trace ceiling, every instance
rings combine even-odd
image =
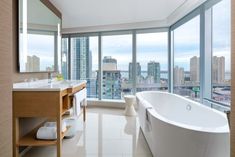
[[[99,26],[105,26],[109,25],[141,23],[146,22],[155,21],[163,23],[167,25],[166,21],[170,16],[176,12],[185,5],[191,8],[196,3],[203,0],[49,0],[62,12],[63,22],[62,28],[79,28]],[[189,6],[190,3],[192,6]]]

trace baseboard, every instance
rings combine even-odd
[[[88,107],[102,107],[113,108],[124,109],[125,107],[125,102],[121,100],[120,101],[114,100],[87,100]]]

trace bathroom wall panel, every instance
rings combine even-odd
[[[12,157],[12,70],[11,72],[12,64],[12,11],[12,0],[1,0],[0,3],[0,131],[0,157]]]
[[[235,57],[235,1],[233,0],[231,2],[231,7],[232,14],[231,12],[232,18],[232,33],[231,38],[232,36],[231,49],[231,59],[232,77],[232,81],[231,88],[232,88],[231,92],[232,96],[231,111],[231,157],[235,157],[235,61],[234,63]]]

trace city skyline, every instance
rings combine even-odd
[[[52,64],[49,66],[45,67],[45,68],[44,70],[42,66],[41,68],[41,58],[35,55],[29,56],[28,54],[27,59],[27,60],[25,64],[25,68],[26,72],[32,72],[47,71],[54,71],[54,64]]]
[[[27,56],[27,62],[25,64],[25,68],[27,72],[31,72],[40,71],[40,58],[34,55],[32,56]]]
[[[220,83],[222,84],[226,82],[227,81],[232,81],[230,80],[226,80],[225,75],[225,59],[222,55],[222,57],[213,56],[212,61],[211,69],[212,69],[211,73],[212,79],[212,83]],[[199,60],[200,62],[200,57],[199,57],[194,56],[190,58],[190,72],[189,70],[190,76],[189,74],[190,80],[187,81],[189,81],[196,82],[194,83],[199,83],[200,79],[200,67]],[[185,77],[186,78],[184,73],[186,72],[183,67],[175,66],[174,69],[174,83],[177,85],[183,85],[185,81]]]
[[[123,92],[128,92],[132,91],[132,62],[128,62],[127,65],[128,73],[124,75],[123,70],[118,66],[120,61],[116,59],[116,56],[110,56],[110,53],[106,52],[103,57],[102,62],[102,75],[102,97],[105,99],[121,99]],[[88,96],[92,97],[97,97],[100,88],[98,83],[99,69],[95,70],[95,74],[93,74],[94,70],[92,72],[93,66],[93,53],[90,48],[90,41],[88,37],[84,37],[80,38],[76,38],[72,40],[72,54],[73,58],[72,65],[74,65],[71,71],[75,71],[78,75],[75,77],[71,77],[74,79],[87,79]],[[194,93],[194,90],[199,92],[200,82],[200,76],[199,78],[200,71],[199,62],[200,58],[196,56],[190,56],[188,65],[190,70],[188,71],[181,67],[177,65],[174,68],[174,85],[178,88],[174,88],[174,92],[184,96],[188,96],[193,99],[198,100],[198,93]],[[162,76],[163,70],[160,63],[151,58],[147,63],[147,65],[137,62],[136,91],[155,90],[168,90],[168,75],[164,79]],[[215,70],[218,76],[224,74],[217,83],[221,83],[226,86],[224,78],[225,78],[225,57],[219,57],[213,56],[213,64],[216,60],[220,60],[217,62],[218,66],[212,71],[213,75]],[[217,93],[223,93],[222,88],[217,88],[219,89],[214,89],[213,96],[216,100],[222,100],[221,96]],[[142,66],[146,66],[148,67],[146,71],[147,75],[143,77],[143,72],[146,70],[142,70]],[[229,100],[229,97],[226,97],[226,100]],[[219,62],[221,60],[224,62]],[[168,72],[167,70],[164,72]]]

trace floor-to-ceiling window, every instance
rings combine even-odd
[[[185,23],[181,25],[177,28],[173,30],[173,41],[174,45],[173,50],[173,65],[174,63],[173,75],[174,93],[187,97],[194,100],[199,101],[200,99],[200,16],[198,15]]]
[[[131,33],[127,34],[123,34],[117,33],[119,34],[106,34],[102,35],[102,86],[102,90],[101,97],[104,99],[122,99],[124,94],[129,93],[131,93],[133,88],[132,79],[132,71],[129,67],[131,66],[132,62],[132,35]]]
[[[136,54],[137,61],[136,62],[136,90],[137,92],[155,90],[168,91],[168,32],[161,32],[160,30],[152,31],[146,30],[148,31],[143,31],[139,33],[137,33],[136,38],[137,51]]]
[[[205,6],[205,29],[206,35],[205,44],[206,42],[205,49],[205,54],[207,54],[206,58],[205,71],[205,78],[206,82],[205,85],[205,89],[207,89],[207,93],[205,93],[206,103],[210,102],[209,105],[221,110],[228,110],[231,100],[231,38],[231,17],[230,12],[231,0],[222,0],[216,3],[213,1],[209,1]],[[224,104],[218,106],[216,103]]]
[[[231,34],[230,27],[231,29],[230,12],[230,0],[222,0],[222,1],[218,3],[212,7],[212,87],[212,91],[213,93],[212,98],[217,101],[226,103],[230,103],[231,99],[231,88],[230,90],[231,82],[231,53],[230,46],[231,48],[230,40]]]
[[[170,30],[162,28],[137,30],[123,31],[103,32],[95,33],[97,36],[69,35],[70,43],[69,48],[71,60],[69,65],[71,65],[70,72],[71,79],[84,79],[88,80],[89,97],[104,99],[114,99],[121,100],[124,94],[128,94],[143,91],[155,90],[168,91],[175,93],[193,100],[203,102],[213,100],[224,103],[230,103],[231,95],[230,89],[231,87],[231,77],[230,22],[230,0],[209,0],[170,27]],[[65,49],[62,56],[62,61],[66,61]],[[170,37],[171,45],[168,45],[169,41],[168,37]],[[167,52],[170,47],[171,53]],[[68,40],[64,41],[64,46]],[[167,32],[171,32],[170,36]],[[168,71],[171,67],[171,72]]]
[[[98,36],[74,36],[76,37],[71,37],[71,44],[70,42],[71,50],[71,79],[83,80],[87,80],[87,94],[89,98],[98,98],[97,91],[98,93],[97,84],[98,60]]]

